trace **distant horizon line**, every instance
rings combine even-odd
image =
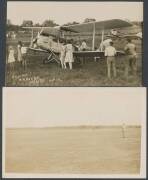
[[[75,125],[71,126],[73,125],[69,126],[56,126],[40,127],[5,127],[5,129],[45,129],[54,128],[52,129],[57,128],[66,129],[71,128],[69,129],[74,128],[81,128],[79,129],[91,128],[97,129],[101,128],[99,129],[104,128],[121,128],[123,127],[122,123],[121,125]],[[141,125],[128,125],[124,124],[125,127],[128,128],[141,128]]]

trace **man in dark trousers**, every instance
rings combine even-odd
[[[113,48],[113,43],[112,40],[109,44],[109,46],[105,48],[105,55],[107,58],[107,75],[110,80],[111,78],[111,69],[113,69],[113,76],[116,77],[116,64],[115,60],[116,50],[114,46]]]
[[[136,47],[134,43],[132,43],[131,39],[127,39],[127,43],[125,47],[124,46],[125,55],[126,53],[125,64],[125,76],[128,80],[129,70],[130,67],[132,72],[132,73],[136,75],[137,69],[137,58]]]

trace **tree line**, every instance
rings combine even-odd
[[[35,23],[31,20],[23,20],[22,25],[21,23],[20,27],[54,27],[60,25],[58,24],[53,20],[49,19],[45,20],[44,22],[40,23]],[[12,24],[11,20],[9,18],[7,21],[7,27],[13,26],[18,27],[20,26]],[[74,22],[69,22],[65,24],[62,25],[64,26],[73,25],[75,24],[79,24],[79,22],[73,21]],[[87,18],[82,22],[85,23],[93,21],[97,21],[93,18]]]

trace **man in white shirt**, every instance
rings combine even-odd
[[[107,75],[110,80],[111,76],[111,67],[113,70],[113,76],[116,77],[116,65],[115,60],[116,50],[114,46],[113,48],[113,42],[110,42],[110,44],[107,48],[106,46],[105,53],[105,57],[107,57]]]
[[[110,47],[110,42],[112,42],[112,39],[108,38],[109,39],[106,39],[102,42],[101,43],[99,49],[99,51],[104,51],[109,45]]]
[[[118,34],[117,30],[113,29],[109,32],[111,32],[111,35],[116,36],[117,36],[117,32]]]
[[[85,40],[83,40],[81,46],[80,45],[80,50],[85,51],[87,50],[87,45]]]
[[[80,47],[80,51],[86,51],[88,48],[85,40],[83,40],[81,46]],[[85,57],[81,58],[82,65],[83,64],[87,63],[86,62],[86,58]]]
[[[25,70],[27,66],[26,57],[27,51],[27,47],[24,46],[24,43],[21,48],[22,58],[22,65],[24,69]]]

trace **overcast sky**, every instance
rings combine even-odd
[[[94,18],[99,21],[100,20],[112,19],[117,18],[124,19],[128,19],[132,21],[142,21],[143,19],[143,3],[141,2],[30,2],[20,1],[22,2],[9,1],[7,4],[7,19],[11,20],[13,24],[21,24],[23,20],[31,20],[35,23],[39,22],[40,23],[49,18],[53,20],[58,24],[61,25],[66,23],[75,21],[79,22],[83,22],[85,18]]]
[[[53,88],[4,88],[4,95],[3,100],[4,104],[3,109],[3,122],[5,122],[7,127],[46,127],[55,126],[88,125],[119,125],[123,123],[127,124],[136,125],[140,125],[144,119],[146,114],[146,99],[145,88],[80,88],[57,88],[51,87]]]

